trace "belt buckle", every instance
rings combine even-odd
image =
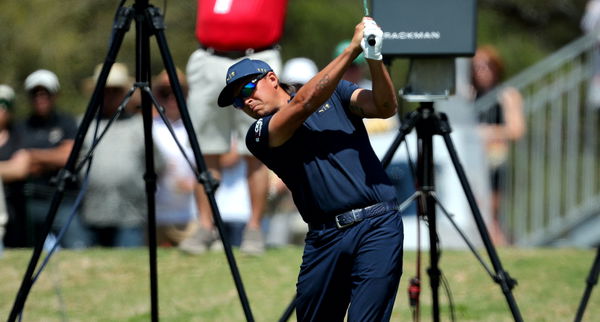
[[[339,217],[343,215],[343,214],[335,216],[335,220],[337,228],[340,229],[350,226],[356,223],[357,218],[355,209],[352,209],[351,211],[352,217],[352,221],[351,221],[348,223],[344,224],[340,223]]]

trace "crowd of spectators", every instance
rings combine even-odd
[[[86,134],[80,157],[85,155],[100,131],[110,123],[109,129],[95,146],[90,170],[78,172],[78,181],[69,182],[49,234],[60,236],[60,247],[79,248],[99,246],[114,247],[139,247],[147,244],[146,198],[143,175],[145,165],[143,127],[139,104],[139,94],[125,101],[126,92],[133,87],[133,80],[125,64],[115,62],[107,79],[97,120]],[[64,113],[56,104],[60,89],[59,77],[52,71],[40,69],[28,76],[20,90],[27,92],[28,102],[15,102],[15,89],[8,85],[0,85],[0,177],[2,181],[2,201],[0,205],[0,233],[5,247],[32,247],[42,231],[54,192],[58,171],[64,166],[73,144],[78,125],[77,116]],[[177,145],[164,121],[154,109],[153,135],[156,170],[158,177],[156,199],[158,245],[179,247],[184,252],[198,254],[210,249],[218,249],[221,243],[213,224],[212,214],[207,214],[202,201],[204,193],[197,181],[194,171]],[[242,245],[248,222],[257,216],[260,220],[257,225],[259,245],[248,252],[256,254],[264,252],[265,240],[275,246],[292,242],[303,243],[300,235],[304,232],[293,203],[281,200],[291,200],[286,187],[271,172],[262,184],[268,187],[269,194],[258,216],[253,205],[248,176],[249,166],[248,159],[238,151],[240,136],[231,135],[230,152],[219,155],[217,164],[221,186],[217,191],[216,197],[230,243],[237,247]],[[170,124],[188,159],[193,161],[192,150],[165,70],[152,79],[152,92]],[[305,56],[288,60],[282,69],[283,81],[298,87],[317,71],[317,65]],[[479,95],[483,87],[479,77],[482,72],[480,65],[492,61],[480,58],[492,49],[483,46],[473,60],[473,85]],[[99,64],[91,77],[83,80],[82,95],[88,95],[100,72]],[[186,74],[178,69],[179,82],[186,98],[189,92]],[[14,120],[15,108],[29,108],[25,119]],[[495,224],[492,230],[496,242],[504,243]],[[495,111],[505,121],[520,113],[503,113]],[[75,199],[81,190],[83,201],[76,208]],[[68,223],[68,229],[61,233],[61,229]],[[357,70],[362,63],[357,60]]]
[[[276,245],[298,239],[290,231],[302,232],[295,220],[290,220],[297,212],[286,187],[259,161],[249,153],[244,142],[247,129],[253,120],[242,113],[217,107],[217,97],[224,83],[225,70],[235,62],[245,58],[265,60],[277,72],[281,71],[283,82],[299,87],[318,71],[316,64],[307,57],[292,58],[283,65],[277,43],[282,32],[286,1],[277,1],[277,6],[267,7],[279,18],[257,27],[251,13],[237,11],[237,7],[213,7],[199,0],[196,35],[200,46],[190,56],[185,72],[176,70],[186,98],[190,117],[210,175],[221,183],[216,196],[229,241],[246,253],[257,254],[264,252],[267,240]],[[63,248],[105,247],[139,247],[147,244],[146,190],[144,185],[145,145],[139,90],[131,97],[125,95],[134,83],[126,65],[116,62],[109,73],[96,120],[87,132],[80,153],[82,158],[92,146],[94,150],[89,169],[76,174],[77,180],[67,180],[63,197],[50,231]],[[64,166],[71,151],[78,127],[77,116],[67,114],[56,104],[60,93],[60,79],[52,70],[40,69],[32,72],[22,84],[0,85],[0,177],[2,184],[0,203],[0,239],[6,247],[32,247],[41,235],[55,190],[59,171]],[[194,167],[192,152],[166,71],[152,78],[152,93],[174,131],[174,136],[161,117],[155,112],[153,124],[153,146],[157,179],[156,204],[158,245],[176,247],[188,253],[197,254],[220,245],[220,237],[214,228],[213,213],[202,184],[198,183]],[[518,93],[512,91],[511,105],[501,101],[491,115],[480,115],[481,129],[488,148],[498,132],[511,134],[493,141],[505,147],[508,140],[518,139],[524,130]],[[497,85],[501,74],[492,49],[480,48],[472,63],[474,98]],[[361,54],[351,65],[343,78],[368,89],[372,86],[370,80],[364,77],[365,61]],[[395,131],[398,125],[394,119],[366,122],[368,132]],[[241,19],[261,30],[278,31],[261,37],[242,33]],[[82,95],[89,95],[101,69],[100,64],[83,83]],[[25,119],[13,120],[14,110],[28,107]],[[29,102],[15,102],[15,90],[25,92]],[[333,56],[338,56],[348,43],[347,39],[335,47]],[[494,185],[494,211],[500,196],[498,185]],[[98,133],[108,126],[108,131],[98,141]],[[494,167],[493,178],[498,182],[499,171]],[[207,30],[226,32],[219,37]],[[499,232],[494,234],[496,241],[504,239]],[[81,203],[76,202],[79,192],[83,197]]]
[[[127,93],[134,83],[127,66],[121,63],[114,63],[108,75],[96,119],[86,132],[79,155],[77,181],[66,180],[67,188],[51,228],[50,239],[55,240],[64,248],[109,247],[138,247],[147,245],[147,206],[143,175],[145,168],[143,121],[141,116],[139,94],[126,100]],[[56,105],[61,86],[58,76],[52,71],[41,69],[32,73],[21,87],[29,99],[29,114],[23,120],[14,120],[14,110],[24,105],[16,101],[15,89],[7,84],[0,85],[0,176],[2,183],[0,209],[0,239],[2,247],[32,247],[41,236],[56,188],[59,170],[64,166],[71,151],[81,117],[67,114]],[[206,244],[196,242],[194,238],[202,227],[198,199],[200,194],[196,177],[192,151],[166,71],[162,71],[152,79],[152,93],[168,121],[184,151],[180,150],[166,123],[154,107],[153,133],[155,168],[157,175],[156,209],[157,227],[157,245],[167,247],[178,247],[184,252],[195,254],[219,247],[220,239],[216,231],[211,230],[210,242]],[[241,246],[243,233],[252,211],[246,176],[248,163],[233,149],[218,160],[222,168],[221,185],[216,195],[228,238],[233,246]],[[82,81],[82,95],[89,95],[98,78],[102,65],[97,65],[92,76]],[[188,90],[185,74],[178,69],[179,82],[186,97]],[[84,159],[93,147],[93,152],[88,170]],[[83,198],[80,204],[75,202],[80,192]]]

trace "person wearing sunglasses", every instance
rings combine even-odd
[[[265,72],[253,78],[242,87],[238,96],[234,97],[233,104],[232,104],[235,108],[242,109],[244,106],[244,100],[252,95],[252,94],[256,88],[256,84],[263,78],[268,74]]]
[[[297,284],[296,310],[299,321],[316,320],[343,320],[347,313],[348,321],[389,321],[402,269],[403,227],[394,188],[372,148],[362,118],[387,118],[395,115],[398,103],[392,81],[382,60],[381,50],[383,32],[372,19],[366,17],[356,26],[351,43],[322,70],[296,92],[281,82],[268,64],[262,61],[245,59],[231,66],[226,74],[226,85],[221,92],[217,103],[222,107],[232,105],[256,119],[246,134],[246,143],[250,151],[278,175],[291,191],[297,208],[309,228],[305,241],[304,253]],[[363,89],[341,78],[353,61],[362,51],[365,55],[372,80],[372,90]],[[367,45],[369,37],[375,37],[375,45]]]

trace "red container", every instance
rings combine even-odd
[[[220,51],[232,51],[245,50],[250,48],[257,49],[268,47],[277,43],[282,35],[287,4],[287,0],[198,0],[195,36],[203,46],[213,48]]]

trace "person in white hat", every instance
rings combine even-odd
[[[9,86],[4,84],[0,84],[0,196],[0,255],[1,257],[2,246],[13,247],[23,247],[24,243],[19,241],[25,233],[23,221],[19,221],[19,216],[24,219],[24,203],[23,198],[16,197],[22,194],[22,189],[18,189],[21,185],[18,181],[26,176],[28,168],[28,159],[26,153],[15,153],[18,148],[18,138],[14,133],[11,120],[12,111],[14,107],[15,95],[14,90]]]
[[[31,109],[29,116],[17,125],[17,130],[21,138],[21,146],[30,156],[29,173],[25,186],[28,228],[28,243],[33,244],[44,225],[55,189],[51,181],[65,164],[71,151],[77,129],[75,119],[70,115],[59,111],[56,106],[56,100],[60,89],[60,85],[57,74],[43,68],[32,73],[25,79],[24,86],[29,98]],[[60,242],[61,246],[67,248],[80,248],[88,246],[85,231],[76,215],[67,231]],[[52,227],[52,232],[56,235],[68,219],[75,199],[75,189],[74,184],[67,184],[67,188]]]
[[[60,84],[57,75],[49,70],[41,69],[34,72],[27,77],[24,84],[26,90],[30,96],[33,109],[33,113],[41,117],[47,117],[52,112],[57,94],[60,88]]]
[[[284,65],[281,77],[281,79],[284,83],[291,84],[304,84],[307,82],[318,73],[318,68],[315,62],[309,58],[303,57],[296,57],[288,60]]]
[[[111,125],[96,147],[88,179],[88,185],[81,209],[82,218],[89,231],[91,245],[105,247],[138,247],[145,245],[145,219],[147,215],[143,174],[145,167],[145,147],[142,117],[140,113],[129,113],[124,109]],[[103,93],[99,128],[104,128],[117,111],[133,81],[129,74],[127,66],[121,63],[114,63],[108,76]],[[95,131],[89,130],[85,138],[82,151],[88,151],[92,145]],[[95,84],[103,65],[97,65],[91,79]],[[157,157],[156,164],[160,163]]]
[[[103,98],[102,113],[108,117],[114,113],[124,99],[127,92],[132,86],[135,80],[129,75],[129,71],[126,65],[122,63],[117,62],[112,65],[103,90]],[[87,94],[91,94],[95,86],[103,66],[102,64],[98,64],[95,68],[92,76],[87,78],[83,82],[83,91]],[[134,109],[134,105],[138,105],[139,101],[139,95],[134,94],[126,107],[126,113],[133,114],[131,113],[138,112]],[[137,90],[135,94],[139,94]]]
[[[25,201],[23,195],[23,180],[27,177],[29,168],[29,154],[25,151],[18,151],[20,148],[20,139],[13,127],[12,115],[14,110],[15,96],[14,90],[8,85],[2,84],[0,87],[0,177],[3,184],[1,186],[3,191],[0,197],[0,227],[3,221],[7,224],[4,237],[4,245],[7,247],[25,247],[26,243],[25,238],[26,234],[25,217]],[[4,220],[1,217],[6,216]]]

